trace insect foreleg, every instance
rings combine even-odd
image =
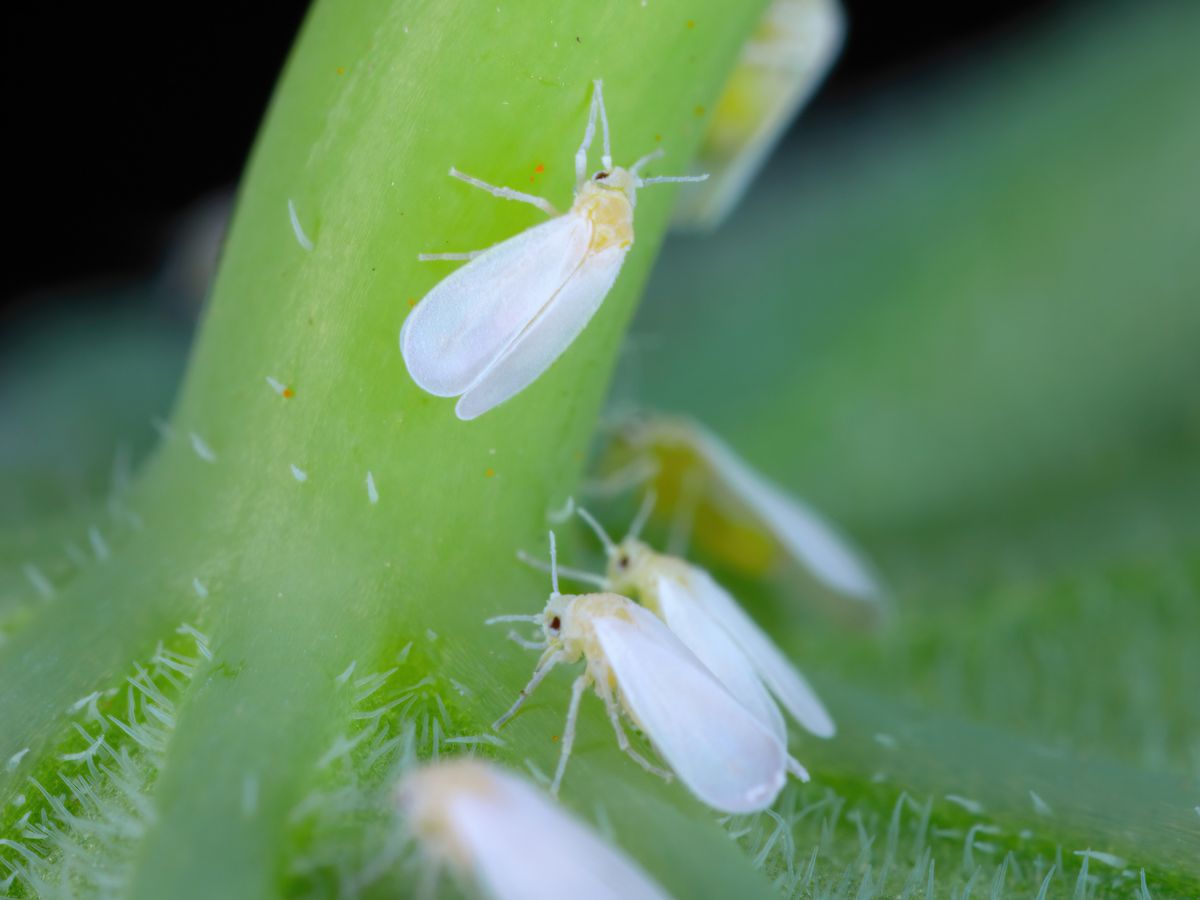
[[[452,166],[448,174],[468,184],[486,191],[494,196],[503,199],[513,200],[533,205],[552,217],[556,217],[560,215],[559,211],[547,200],[541,197],[525,193],[506,187],[495,186],[461,172]]]

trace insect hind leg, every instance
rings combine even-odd
[[[607,686],[601,687],[601,681],[597,680],[597,690],[600,694],[605,705],[608,716],[616,736],[619,749],[641,766],[646,771],[663,779],[669,783],[672,779],[672,773],[652,764],[633,748],[623,727],[620,717],[620,710]]]
[[[440,253],[418,254],[418,261],[468,261],[484,254],[493,249],[495,245],[492,247],[473,251]]]
[[[573,748],[579,709],[583,694],[587,687],[590,680],[589,676],[586,672],[577,677],[573,685],[570,703],[562,740],[561,750],[554,778],[550,790],[552,795],[557,796],[566,767]]]

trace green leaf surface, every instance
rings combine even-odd
[[[1200,30],[1195,12],[1175,8],[1074,15],[931,100],[910,86],[844,115],[852,125],[814,138],[775,163],[725,234],[672,245],[656,273],[631,338],[619,400],[695,414],[731,439],[751,460],[862,536],[897,596],[896,620],[878,636],[841,633],[796,605],[796,591],[726,578],[816,677],[842,726],[838,739],[797,752],[821,771],[837,802],[809,786],[795,808],[814,810],[791,833],[796,846],[820,851],[803,892],[817,895],[912,894],[931,882],[940,897],[984,891],[1003,870],[1003,890],[1034,894],[1058,857],[1048,896],[1139,891],[1142,868],[1152,896],[1193,896],[1200,878],[1199,668],[1189,647],[1200,632],[1200,405],[1200,274],[1189,225],[1200,205],[1200,119],[1189,113],[1200,75],[1191,47]],[[1117,869],[1093,859],[1079,881],[1083,850],[1120,856]],[[735,366],[715,363],[742,347]]]

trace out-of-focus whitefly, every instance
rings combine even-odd
[[[808,592],[842,618],[873,623],[886,611],[886,595],[868,563],[844,536],[818,512],[757,472],[715,434],[688,418],[645,413],[620,420],[600,462],[601,474],[591,485],[593,493],[610,494],[641,485],[655,492],[657,499],[654,515],[670,517],[686,525],[687,538],[720,563],[751,576],[762,576],[787,561],[812,579],[821,590]]]
[[[739,201],[789,124],[819,86],[841,47],[845,21],[837,0],[773,0],[747,44],[720,97],[695,162],[696,168],[712,174],[709,181],[694,191],[680,194],[673,224],[680,229],[705,230],[718,226]]]
[[[488,763],[464,759],[425,766],[408,772],[397,786],[397,799],[408,832],[419,844],[433,873],[448,865],[459,878],[494,900],[556,900],[567,896],[576,900],[666,900],[667,896],[638,866],[526,782]]]

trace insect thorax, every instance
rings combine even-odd
[[[628,608],[633,602],[622,596],[610,593],[593,593],[564,598],[569,600],[569,607],[563,619],[559,640],[563,648],[573,659],[581,655],[592,659],[603,655],[595,632],[594,623],[599,618],[620,618],[631,622],[632,618]]]
[[[594,228],[589,248],[590,252],[597,253],[614,246],[626,249],[632,246],[634,238],[633,223],[633,206],[629,198],[623,190],[603,187],[593,182],[588,182],[583,185],[572,211],[589,219]]]

